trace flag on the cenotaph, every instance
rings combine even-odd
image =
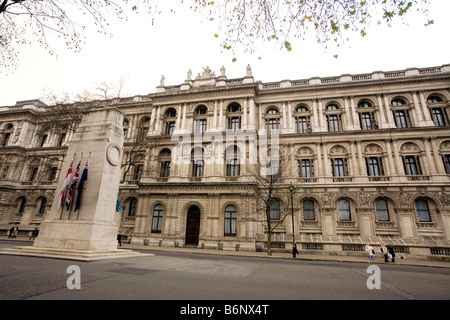
[[[77,199],[76,199],[74,212],[75,212],[79,209],[80,205],[80,201],[82,193],[84,182],[87,180],[88,174],[89,158],[88,158],[83,170],[82,177],[81,175],[80,181],[78,185],[78,189]]]
[[[58,204],[58,212],[64,205],[65,197],[66,193],[66,189],[70,182],[72,178],[71,176],[72,174],[73,158],[72,161],[67,172],[66,177],[63,184],[60,194],[60,200]]]
[[[74,174],[74,176],[69,190],[66,201],[66,206],[67,210],[69,210],[72,198],[75,190],[75,186],[78,181],[79,176],[80,164],[81,160],[78,164]]]

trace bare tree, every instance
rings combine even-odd
[[[263,41],[275,41],[288,50],[292,50],[291,37],[304,37],[307,31],[311,30],[315,33],[318,42],[323,43],[333,40],[343,39],[347,31],[359,32],[364,37],[366,33],[366,26],[372,21],[390,24],[393,20],[404,16],[411,11],[420,9],[425,13],[430,1],[424,0],[401,1],[395,0],[303,0],[299,1],[279,0],[220,0],[216,1],[198,0],[179,0],[179,4],[188,3],[193,10],[205,12],[208,20],[218,23],[213,28],[216,32],[215,36],[223,38],[221,46],[230,51],[241,45],[253,51],[256,38]],[[80,51],[84,43],[84,31],[91,28],[87,23],[93,23],[98,32],[108,34],[108,27],[114,16],[120,19],[127,19],[126,11],[147,11],[153,21],[155,12],[160,15],[161,11],[155,3],[163,1],[141,0],[70,0],[64,1],[42,0],[0,0],[0,66],[17,66],[19,59],[17,45],[30,43],[27,33],[52,54],[54,53],[50,45],[50,35],[58,35],[70,50]],[[86,23],[79,26],[80,17]],[[427,20],[425,24],[432,24],[433,20]],[[172,7],[169,12],[175,12],[176,8]]]
[[[263,213],[264,218],[263,223],[264,228],[267,235],[267,254],[272,256],[272,237],[276,229],[283,224],[286,218],[291,215],[290,210],[286,210],[289,199],[285,184],[285,179],[290,177],[291,169],[291,164],[287,161],[285,156],[282,156],[278,149],[278,144],[276,147],[269,145],[270,153],[270,157],[266,152],[266,147],[260,143],[258,147],[259,151],[259,156],[253,158],[247,166],[246,177],[253,189],[256,204],[255,208],[257,212]],[[280,207],[283,203],[286,207]]]

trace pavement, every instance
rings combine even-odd
[[[271,259],[281,259],[313,261],[346,262],[370,264],[384,264],[384,257],[380,254],[376,255],[374,261],[369,261],[368,257],[359,255],[353,255],[346,253],[341,255],[317,254],[306,253],[302,250],[294,259],[292,253],[280,252],[274,252],[269,257],[266,252],[243,251],[208,249],[204,249],[192,247],[172,247],[151,245],[131,244],[123,243],[118,248],[150,253],[165,252],[172,252],[196,254],[223,256],[248,257]],[[390,265],[409,266],[416,266],[442,268],[450,268],[450,262],[411,258],[405,256],[401,254],[396,257],[395,263],[389,262]],[[15,239],[9,239],[5,236],[0,236],[0,240],[4,240],[14,242],[29,242],[30,244],[34,241],[24,237],[20,237]]]

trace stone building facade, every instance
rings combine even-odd
[[[249,65],[243,78],[228,79],[223,67],[218,77],[208,66],[193,79],[190,70],[184,84],[166,87],[163,77],[154,94],[75,104],[87,109],[91,107],[114,106],[124,114],[124,129],[123,165],[118,198],[122,211],[115,214],[120,233],[132,242],[164,246],[194,246],[224,250],[263,250],[267,245],[267,224],[255,193],[259,186],[250,169],[265,141],[276,141],[276,147],[270,145],[265,157],[274,149],[278,155],[282,176],[275,185],[269,211],[276,228],[271,237],[274,249],[291,250],[293,238],[301,251],[361,255],[367,243],[379,245],[383,242],[394,247],[402,255],[426,256],[450,256],[450,64],[438,67],[409,69],[405,70],[266,83],[255,81]],[[51,206],[65,154],[72,135],[71,130],[56,126],[45,114],[56,106],[47,106],[38,99],[0,108],[0,227],[4,234],[13,224],[26,233],[39,224]]]

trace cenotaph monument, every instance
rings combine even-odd
[[[139,256],[139,253],[129,250],[122,250],[117,248],[117,237],[118,227],[114,222],[116,205],[120,179],[120,171],[123,149],[123,115],[117,108],[104,108],[88,112],[83,117],[71,141],[62,167],[51,210],[46,215],[40,227],[39,235],[35,240],[33,246],[15,247],[1,253],[52,257],[87,261],[108,258]],[[81,187],[73,192],[71,202],[67,203],[72,183],[76,189],[82,181]],[[88,174],[82,174],[86,169]],[[69,175],[70,170],[74,173]],[[77,177],[77,166],[79,169]]]

